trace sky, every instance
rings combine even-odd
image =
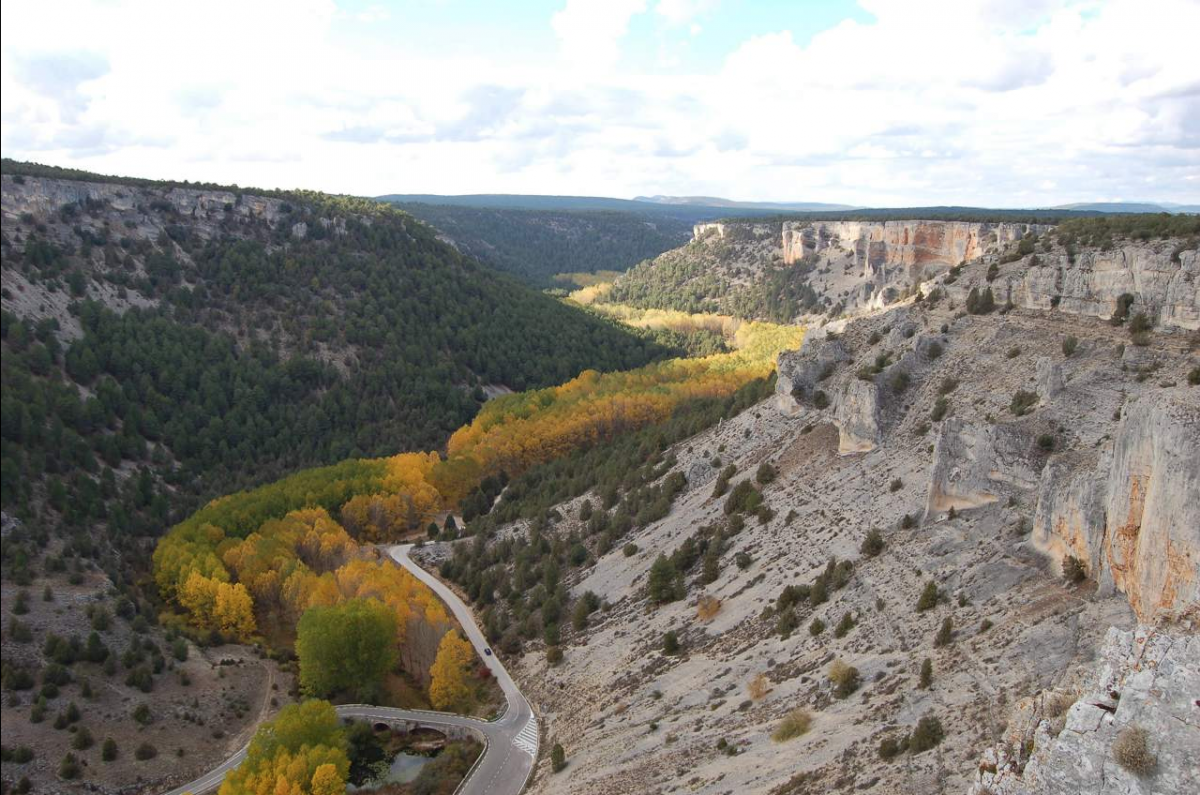
[[[208,0],[199,3],[168,0],[16,0],[0,5],[0,150],[7,157],[114,174],[373,195],[389,193],[534,193],[630,197],[649,194],[718,196],[740,200],[834,202],[863,206],[964,205],[1006,207],[1101,201],[1200,202],[1200,0],[474,0]]]

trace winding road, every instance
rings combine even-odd
[[[493,721],[448,713],[357,704],[336,706],[336,710],[340,717],[383,722],[412,722],[435,729],[473,730],[485,739],[485,751],[456,791],[456,795],[517,795],[525,788],[538,755],[539,739],[537,720],[527,699],[523,696],[499,659],[484,652],[488,645],[470,610],[449,587],[415,563],[409,556],[412,544],[391,546],[387,551],[395,561],[431,588],[448,606],[502,690],[507,703],[504,715]],[[199,794],[218,788],[228,771],[239,765],[247,753],[244,747],[217,767],[191,782],[170,791],[164,795]]]

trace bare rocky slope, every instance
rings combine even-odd
[[[562,743],[568,765],[556,774],[544,763],[532,786],[535,793],[823,793],[828,792],[1183,793],[1200,787],[1193,750],[1200,745],[1200,710],[1194,701],[1200,669],[1200,478],[1200,376],[1195,312],[1200,296],[1196,252],[1164,241],[1071,252],[1048,244],[1011,258],[998,249],[963,266],[921,273],[905,298],[811,330],[802,350],[780,358],[776,397],[672,448],[688,484],[667,517],[643,527],[572,576],[573,597],[592,590],[604,605],[586,629],[564,634],[562,662],[552,666],[538,643],[526,649],[515,670],[547,726],[545,744]],[[696,568],[685,571],[686,597],[657,606],[647,598],[648,572],[659,553],[670,554],[700,529],[713,526],[726,538],[715,577]],[[724,466],[736,466],[731,485],[750,480],[765,462],[777,473],[756,485],[770,509],[735,528],[713,486]],[[1127,727],[1146,728],[1155,766],[1134,774],[1116,760],[1115,739]],[[923,719],[937,718],[945,738],[928,750],[891,753]],[[1126,292],[1154,330],[1139,333],[1109,320]],[[586,495],[559,506],[556,533],[587,535],[579,513]],[[812,726],[796,739],[777,742],[771,736],[797,707],[807,710]],[[861,684],[840,694],[828,675],[835,660],[857,668]],[[833,559],[843,563],[825,601],[807,597]],[[978,297],[989,287],[997,307],[981,312]],[[881,552],[864,543],[873,528],[882,534]],[[921,686],[923,660],[931,661],[931,683]],[[664,649],[668,631],[679,640],[677,653]],[[901,252],[897,268],[922,257]],[[935,587],[935,604],[921,601]]]

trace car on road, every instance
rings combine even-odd
[[[489,648],[485,648],[484,651],[485,655],[490,656],[492,656],[492,650]]]

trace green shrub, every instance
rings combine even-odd
[[[907,735],[899,739],[890,736],[882,739],[878,747],[878,754],[882,760],[889,761],[907,750],[909,740]]]
[[[951,617],[946,616],[934,638],[934,647],[942,647],[948,645],[953,640],[953,622]]]
[[[860,547],[860,552],[869,557],[874,557],[879,555],[885,547],[885,543],[880,532],[877,528],[872,527],[864,539]]]
[[[82,768],[74,754],[67,752],[62,761],[58,773],[59,777],[65,780],[73,780],[78,778],[82,773]]]
[[[1195,386],[1200,385],[1200,367],[1194,367],[1188,372],[1187,379],[1189,385]]]
[[[824,622],[819,618],[814,618],[812,622],[810,623],[809,628],[810,635],[815,637],[820,635],[824,630],[826,626]]]
[[[762,503],[762,495],[749,480],[741,480],[732,490],[726,500],[723,510],[726,515],[730,515],[738,513],[755,513]]]
[[[926,583],[918,600],[916,606],[917,612],[924,612],[936,607],[940,598],[940,592],[935,582],[931,580]]]
[[[930,417],[933,422],[940,422],[948,413],[950,405],[948,400],[943,396],[939,396],[936,400],[933,409],[931,410]]]
[[[135,758],[140,761],[146,761],[155,758],[158,752],[155,746],[149,743],[142,743],[135,751]]]
[[[119,753],[116,741],[110,737],[105,739],[102,744],[101,751],[101,757],[103,761],[113,761],[117,759]]]
[[[1152,322],[1148,315],[1142,312],[1133,315],[1128,324],[1128,329],[1131,335],[1136,335],[1149,332],[1153,326]]]
[[[819,410],[824,410],[829,406],[830,402],[826,393],[821,390],[816,390],[813,394],[812,403],[813,407]]]
[[[920,670],[919,689],[930,689],[933,678],[933,666],[930,658],[925,658],[922,663]]]
[[[920,719],[910,736],[908,745],[910,751],[914,754],[918,754],[936,747],[944,738],[944,731],[939,719],[933,716],[925,716]]]
[[[1038,448],[1044,452],[1051,452],[1055,449],[1057,442],[1056,438],[1053,434],[1045,433],[1038,436],[1036,441]]]
[[[75,732],[71,743],[73,749],[82,751],[91,748],[94,743],[94,740],[89,730],[85,727],[79,727]]]
[[[835,637],[840,638],[844,637],[856,624],[851,613],[847,610],[843,615],[836,626],[834,632]]]
[[[1081,560],[1075,556],[1067,555],[1063,560],[1061,565],[1063,579],[1070,584],[1077,584],[1081,583],[1087,579],[1087,571],[1085,566]]]
[[[680,652],[681,646],[677,634],[673,629],[665,633],[663,639],[662,648],[663,654],[673,655]]]
[[[547,647],[546,652],[546,660],[551,666],[555,666],[562,662],[564,656],[561,647],[557,645]]]
[[[1026,415],[1038,401],[1038,397],[1035,393],[1024,390],[1018,390],[1014,395],[1010,403],[1010,412],[1018,417]]]
[[[889,487],[889,492],[893,493],[898,491],[903,488],[903,480],[900,478],[895,478],[890,482]]]
[[[777,476],[777,472],[773,465],[768,462],[763,462],[757,469],[755,477],[756,481],[760,484],[766,485],[774,481]]]
[[[1073,336],[1069,335],[1062,340],[1062,351],[1065,357],[1071,357],[1076,352],[1078,345],[1078,339]]]
[[[552,748],[551,753],[552,770],[555,773],[561,772],[566,766],[565,752],[561,744],[555,743]]]
[[[624,545],[623,549],[623,553],[625,557],[631,557],[637,553],[639,549],[636,543],[629,542]]]
[[[972,288],[967,297],[966,302],[966,309],[969,314],[976,315],[982,315],[987,314],[995,309],[995,302],[994,295],[990,286],[983,289],[982,291],[977,288]]]

